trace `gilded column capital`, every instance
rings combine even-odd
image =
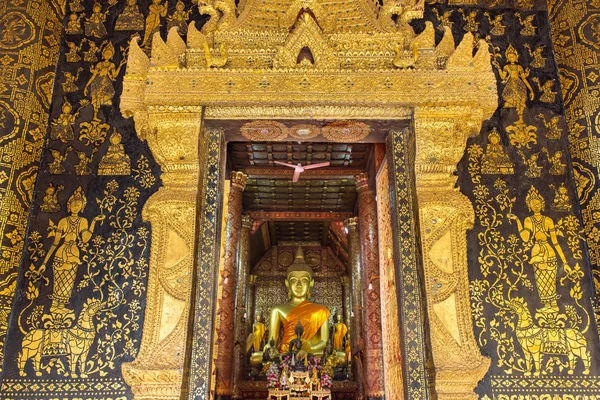
[[[355,176],[355,178],[357,190],[359,192],[370,189],[369,188],[368,181],[368,174],[363,172]]]
[[[254,221],[250,215],[243,215],[242,218],[241,222],[242,224],[242,228],[251,229],[253,225]]]
[[[358,217],[353,217],[346,219],[344,222],[345,227],[348,228],[349,231],[354,230],[356,230],[358,226]]]
[[[253,275],[249,275],[248,282],[250,286],[254,286],[256,283],[257,277],[259,276],[251,274]]]
[[[346,287],[350,286],[351,281],[349,276],[343,276],[339,278],[341,279],[342,286]]]
[[[232,190],[233,188],[237,189],[241,191],[244,191],[248,177],[245,173],[238,171],[232,171],[231,174],[231,186]]]

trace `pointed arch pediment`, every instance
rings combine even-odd
[[[338,63],[331,47],[324,37],[321,29],[313,18],[308,13],[304,13],[297,23],[295,29],[288,38],[286,44],[280,47],[273,61],[274,68],[294,68],[299,66],[298,61],[298,56],[303,48],[308,48],[312,54],[314,61],[314,66],[320,69],[336,68]]]
[[[285,28],[291,28],[296,22],[300,13],[304,10],[310,10],[310,11],[316,20],[318,25],[322,28],[324,32],[328,32],[332,30],[335,22],[331,15],[327,11],[318,1],[306,0],[295,0],[290,6],[285,14],[280,19],[280,27]]]

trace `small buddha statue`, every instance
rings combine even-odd
[[[115,130],[110,136],[108,149],[106,153],[102,158],[99,164],[98,171],[98,175],[130,175],[130,161],[129,157],[125,152],[124,147],[121,143],[122,135]]]
[[[291,341],[296,337],[295,328],[299,323],[303,329],[301,337],[303,343],[302,348],[307,353],[319,356],[321,355],[329,339],[329,328],[328,319],[331,313],[326,307],[310,302],[310,292],[314,285],[313,272],[311,268],[305,261],[303,252],[300,247],[296,254],[294,262],[287,269],[285,284],[288,289],[288,302],[274,307],[271,313],[269,329],[269,342],[276,344],[279,352],[283,354],[288,353]],[[251,363],[256,364],[257,360],[262,360],[262,354],[259,352],[252,354]],[[271,345],[266,345],[264,351],[266,353]],[[281,341],[278,343],[281,334]]]
[[[501,143],[500,136],[495,128],[488,134],[488,143],[485,152],[482,156],[481,161],[482,168],[481,170],[482,174],[514,174],[514,166],[509,157],[504,150]]]
[[[344,340],[348,332],[348,328],[346,324],[342,320],[342,315],[336,313],[335,323],[333,329],[333,346],[335,350],[344,350]]]
[[[263,317],[260,312],[256,317],[256,321],[253,327],[253,337],[252,344],[254,351],[260,351],[263,347],[263,342],[266,331],[266,326],[263,322]]]

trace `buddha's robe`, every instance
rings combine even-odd
[[[337,349],[342,349],[343,345],[343,339],[347,333],[349,331],[348,330],[347,326],[343,323],[338,323],[337,325],[336,323],[336,328],[333,337],[333,343],[334,349],[339,350]]]
[[[329,318],[330,314],[329,310],[325,307],[305,300],[290,311],[283,322],[283,336],[279,351],[283,354],[288,353],[290,341],[296,337],[295,330],[299,319],[304,329],[302,339],[309,341],[318,333],[323,323]]]
[[[265,323],[259,322],[254,325],[254,339],[253,343],[254,351],[256,352],[262,350],[261,346],[262,342],[266,329]]]

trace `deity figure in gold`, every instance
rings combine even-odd
[[[269,331],[269,340],[274,339],[280,353],[287,353],[289,349],[291,340],[295,338],[295,328],[299,322],[303,328],[302,340],[303,344],[302,348],[308,353],[321,355],[329,339],[329,328],[328,319],[331,312],[324,306],[310,302],[310,292],[314,285],[313,273],[311,267],[305,262],[303,252],[300,247],[296,254],[294,262],[288,267],[285,284],[288,289],[288,302],[277,306],[272,309]],[[279,343],[280,332],[282,332],[282,337]]]
[[[529,259],[529,263],[533,266],[537,290],[541,300],[544,304],[546,309],[552,309],[557,310],[557,300],[559,296],[556,289],[558,268],[557,253],[564,266],[567,260],[557,239],[556,227],[552,219],[542,214],[545,206],[544,199],[536,188],[532,185],[526,197],[527,208],[534,214],[525,218],[523,222],[515,215],[509,213],[508,218],[516,222],[520,237],[526,243],[532,242],[531,252]]]
[[[109,144],[107,152],[102,158],[98,167],[98,175],[130,175],[130,161],[129,157],[125,152],[124,146],[121,142],[122,138],[121,134],[115,130],[111,135],[109,139]]]
[[[493,129],[488,136],[488,144],[481,160],[482,164],[482,169],[481,167],[482,174],[514,174],[514,166],[509,157],[504,150],[501,143],[501,138],[495,127]]]
[[[70,35],[74,35],[83,34],[83,30],[81,27],[81,17],[74,13],[73,13],[69,15],[69,19],[67,25],[65,29],[65,33]]]
[[[74,136],[73,126],[79,115],[79,111],[73,114],[72,113],[73,108],[69,101],[65,98],[61,108],[61,114],[56,119],[52,120],[50,124],[51,126],[49,135],[51,140],[59,140],[65,143],[74,139],[75,135]]]
[[[167,13],[168,9],[168,1],[163,5],[160,0],[152,0],[152,3],[149,7],[149,13],[146,19],[145,33],[143,39],[142,46],[145,46],[147,43],[150,44],[152,35],[160,29],[161,19],[165,17]]]
[[[107,31],[104,23],[106,20],[106,16],[107,12],[102,12],[102,6],[97,2],[95,2],[92,8],[92,13],[89,18],[87,18],[84,24],[85,26],[85,35],[89,37],[94,37],[99,38],[103,37],[107,35]]]
[[[333,329],[333,346],[335,350],[344,350],[344,340],[348,332],[348,328],[346,324],[342,320],[342,315],[336,313],[335,323]]]
[[[187,30],[188,26],[187,22],[191,13],[191,10],[185,11],[185,4],[180,0],[176,4],[175,11],[172,15],[168,17],[168,23],[167,28],[169,31],[172,27],[177,26],[178,28],[178,33],[183,36],[187,35]]]
[[[119,16],[116,21],[115,30],[121,31],[125,30],[140,31],[144,28],[144,20],[142,15],[137,4],[137,0],[127,0],[125,7],[123,11]]]
[[[65,307],[70,300],[76,277],[78,267],[81,263],[80,252],[80,247],[91,239],[97,221],[101,221],[106,217],[102,215],[97,215],[89,226],[87,219],[79,215],[85,207],[87,201],[82,187],[78,187],[67,201],[67,208],[71,215],[61,219],[56,226],[50,222],[48,237],[54,237],[54,241],[47,253],[43,263],[43,271],[56,249],[52,265],[53,273],[53,291],[51,297],[52,303],[50,309],[51,313],[68,314],[73,312]]]
[[[40,211],[44,212],[49,213],[59,212],[61,208],[58,200],[58,196],[59,192],[63,190],[65,186],[61,185],[57,187],[50,183],[48,187],[45,190],[45,195],[43,198],[43,202],[40,206]]]
[[[504,108],[515,108],[519,116],[519,121],[522,121],[524,111],[526,107],[526,102],[529,94],[529,99],[534,100],[534,92],[530,84],[527,79],[529,75],[529,70],[525,70],[521,65],[517,64],[518,58],[518,54],[512,45],[509,45],[505,54],[508,63],[502,69],[495,60],[493,63],[498,70],[500,77],[505,86],[502,92],[502,97],[504,101]]]
[[[103,60],[89,69],[92,75],[85,87],[84,92],[85,97],[91,94],[91,103],[94,109],[94,117],[97,118],[100,106],[105,105],[112,106],[112,100],[115,94],[113,82],[119,74],[122,67],[126,62],[126,58],[123,58],[118,68],[111,60],[115,53],[113,45],[109,42],[102,51],[102,56]]]
[[[253,332],[249,335],[247,343],[247,352],[251,347],[254,352],[259,352],[263,347],[265,336],[266,330],[266,326],[263,321],[262,313],[258,313],[256,316],[256,321],[253,326]]]

